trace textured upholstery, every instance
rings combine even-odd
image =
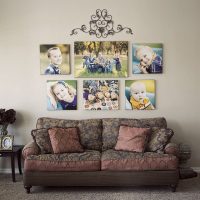
[[[164,151],[165,146],[167,145],[171,138],[174,134],[173,130],[168,128],[153,127],[152,130],[152,132],[150,140],[147,146],[147,151],[154,152],[158,152],[163,153]]]
[[[48,154],[32,155],[27,157],[24,164],[24,170],[27,171],[96,171],[100,170],[100,160],[101,156],[100,152],[91,150],[88,150],[82,153],[73,153],[53,154]]]
[[[40,153],[40,149],[37,144],[33,141],[31,142],[30,142],[24,146],[22,153],[23,158],[26,159],[28,156],[33,155],[39,155]]]
[[[133,119],[115,118],[105,118],[103,119],[102,120],[103,129],[102,134],[102,141],[103,143],[102,150],[113,149],[116,144],[119,132],[119,129],[120,125],[125,125],[135,127],[143,127],[141,128],[148,127],[158,127],[165,128],[167,127],[167,123],[165,119],[166,118],[156,118],[138,119]]]
[[[119,133],[117,143],[115,147],[115,150],[119,150],[137,152],[144,152],[145,148],[146,148],[146,144],[150,135],[151,131],[151,129],[149,128],[139,128],[135,127],[123,126],[121,124],[119,131]]]
[[[33,139],[35,142],[39,147],[42,154],[45,153],[53,153],[52,147],[48,132],[48,129],[44,128],[40,128],[42,129],[36,129],[32,130],[31,134],[33,138]]]
[[[80,143],[80,139],[78,133],[77,128],[54,128],[56,127],[48,129],[48,131],[51,143],[53,150],[54,153],[69,153],[82,152],[84,151],[82,146]]]
[[[166,154],[162,154],[151,152],[141,153],[121,151],[109,150],[102,152],[101,165],[101,170],[121,171],[128,170],[172,170],[177,169],[178,165],[178,161],[177,157],[172,155]]]

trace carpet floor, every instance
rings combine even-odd
[[[22,175],[16,175],[16,182],[14,183],[12,182],[10,174],[0,174],[0,200],[47,200],[109,200],[200,200],[200,176],[190,179],[180,180],[176,193],[171,192],[170,188],[162,186],[154,187],[149,186],[147,187],[85,187],[37,187],[35,186],[31,188],[31,193],[27,195],[23,186]]]

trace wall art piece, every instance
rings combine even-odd
[[[47,83],[47,109],[50,110],[76,110],[77,108],[77,81],[75,80],[48,80]]]
[[[84,80],[83,83],[83,95],[84,109],[87,110],[118,110],[119,108],[119,89],[118,80]]]
[[[128,110],[154,110],[155,108],[155,80],[126,80],[125,83],[125,108]]]
[[[75,67],[75,77],[94,78],[102,78],[113,77],[111,78],[127,77],[128,69],[127,71],[128,65],[128,42],[126,41],[112,41],[114,42],[108,41],[80,41],[74,43]]]
[[[163,45],[159,43],[140,43],[137,44],[133,44],[132,51],[132,60],[133,70],[133,74],[151,74],[162,73],[163,69]]]
[[[40,45],[40,74],[49,75],[63,75],[70,74],[70,45],[68,44],[43,44],[45,45]]]
[[[127,34],[133,34],[132,29],[127,27],[123,27],[122,25],[118,24],[115,30],[114,25],[114,21],[112,20],[112,16],[107,13],[109,12],[105,9],[101,10],[102,9],[97,9],[96,11],[96,15],[93,14],[91,17],[91,21],[90,19],[88,28],[86,25],[81,25],[81,27],[80,28],[76,28],[72,30],[70,35],[77,35],[79,31],[81,31],[90,35],[93,35],[97,37],[98,38],[105,38],[108,36],[113,36],[113,35],[122,31],[125,30]]]

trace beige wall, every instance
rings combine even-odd
[[[200,55],[200,28],[199,24],[200,14],[199,10],[200,6],[200,0],[127,0],[123,1],[109,0],[103,0],[99,1],[89,0],[80,1],[62,0],[0,0],[0,108],[14,108],[17,112],[17,120],[15,124],[9,126],[10,133],[15,134],[15,144],[24,144],[31,140],[30,131],[35,127],[36,119],[43,116],[75,119],[109,117],[132,117],[136,118],[165,116],[168,122],[168,126],[174,129],[175,133],[174,140],[190,144],[193,152],[190,165],[194,167],[200,167],[200,149],[199,145],[200,137],[200,117],[199,113],[200,91],[199,89],[200,81],[199,77],[200,71],[199,59]],[[64,43],[69,43],[73,48],[73,42],[77,40],[95,40],[97,38],[81,33],[76,36],[70,36],[70,30],[83,24],[88,24],[91,16],[97,8],[101,9],[106,8],[113,17],[115,25],[120,24],[133,28],[134,35],[129,35],[125,33],[120,33],[105,40],[125,40],[130,41],[130,48],[132,42],[161,42],[164,46],[164,73],[159,75],[131,75],[131,55],[129,58],[129,63],[130,73],[128,79],[150,78],[157,80],[157,109],[153,111],[124,111],[124,79],[120,79],[120,87],[121,91],[120,100],[120,111],[102,111],[96,112],[83,110],[81,95],[82,79],[78,79],[78,100],[78,111],[47,111],[46,106],[46,80],[51,79],[73,79],[73,59],[71,59],[72,67],[72,74],[67,76],[59,76],[53,77],[40,75],[39,44]],[[0,168],[6,167],[5,162],[0,162]],[[73,58],[73,52],[71,52],[71,58]]]

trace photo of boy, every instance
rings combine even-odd
[[[77,84],[75,80],[69,80],[65,81],[47,81],[47,106],[48,110],[76,110],[77,108],[77,94],[76,87]]]
[[[40,45],[40,60],[41,68],[40,66],[41,74],[48,75],[57,75],[68,74],[70,73],[69,60],[69,54],[70,52],[69,45]]]
[[[153,44],[133,44],[133,55],[132,59],[133,65],[133,74],[149,74],[162,73],[163,69],[163,45],[161,44],[157,44],[151,43]]]
[[[126,100],[126,109],[147,110],[154,110],[155,108],[155,81],[153,80],[139,80],[131,81],[127,80],[125,84],[126,84],[125,96]]]
[[[62,73],[60,71],[59,65],[61,65],[62,61],[62,55],[60,49],[57,47],[53,47],[49,49],[48,50],[48,57],[50,61],[50,63],[46,69],[45,71],[45,75],[52,74],[58,74]]]

